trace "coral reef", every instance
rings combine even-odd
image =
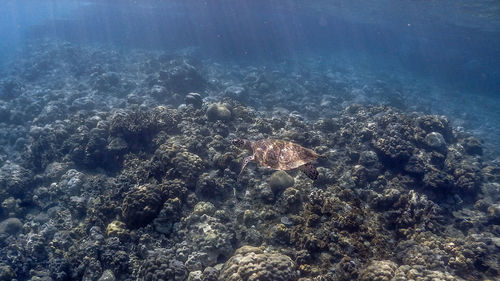
[[[158,249],[151,253],[145,261],[141,265],[138,275],[140,279],[139,280],[149,281],[158,280],[173,280],[177,281],[186,280],[188,276],[188,272],[186,268],[182,262],[174,258],[172,253],[168,252],[163,249]]]
[[[309,71],[306,62],[300,71],[284,65],[274,67],[227,66],[211,61],[199,61],[189,56],[134,50],[118,52],[109,49],[43,41],[32,45],[0,82],[0,253],[0,280],[200,280],[205,281],[228,280],[493,280],[500,275],[500,167],[492,156],[491,143],[456,125],[455,118],[416,112],[425,110],[423,104],[410,106],[404,95],[384,81],[370,81],[338,71]],[[246,153],[232,145],[232,138],[264,139],[271,138],[292,141],[328,157],[314,163],[318,167],[319,177],[314,182],[298,170],[276,171],[251,164],[239,178],[241,162]]]

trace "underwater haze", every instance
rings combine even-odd
[[[418,280],[496,280],[500,278],[500,2],[493,0],[470,1],[360,0],[303,1],[293,0],[147,0],[143,1],[3,0],[0,5],[0,280],[32,281],[107,280],[271,281]]]

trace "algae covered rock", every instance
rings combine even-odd
[[[152,131],[156,130],[155,125],[151,112],[141,109],[137,109],[133,110],[118,110],[113,113],[110,118],[110,128],[109,128],[111,135],[115,135],[124,137],[126,139],[137,138],[144,135],[151,134]]]
[[[483,154],[483,150],[481,141],[476,138],[472,136],[467,138],[462,141],[462,144],[465,150],[468,154],[475,155],[481,155]]]
[[[500,222],[500,204],[494,204],[488,207],[488,213],[490,220],[494,221],[495,222]]]
[[[446,150],[446,142],[442,134],[441,134],[437,132],[431,132],[426,135],[424,140],[426,144],[429,148],[434,149],[439,151]]]
[[[275,252],[264,252],[261,248],[250,246],[243,246],[237,250],[233,256],[225,263],[221,271],[219,278],[220,281],[248,281],[252,280],[269,281],[290,281],[297,280],[296,264],[288,256]]]
[[[106,230],[106,235],[109,237],[115,236],[118,237],[122,237],[128,234],[125,223],[122,222],[117,220],[115,220],[113,221],[107,225]]]
[[[173,226],[175,222],[177,222],[180,218],[181,201],[178,197],[174,197],[169,199],[165,201],[161,210],[158,215],[153,221],[153,225],[156,231],[165,234],[170,234],[173,230]]]
[[[112,271],[108,269],[107,271],[106,269],[98,280],[99,281],[115,281],[116,279],[114,275],[113,271]]]
[[[197,154],[186,151],[182,151],[177,153],[175,157],[171,161],[175,168],[174,172],[182,178],[190,185],[195,183],[198,177],[202,172],[205,167],[205,163],[201,157]]]
[[[294,178],[284,171],[275,171],[271,176],[269,180],[269,184],[273,192],[276,193],[285,190],[285,189],[294,185]]]
[[[203,100],[202,96],[198,93],[190,93],[186,95],[185,99],[185,103],[193,105],[196,108],[201,108],[202,106]]]
[[[112,137],[121,137],[128,143],[144,143],[155,135],[160,130],[165,130],[169,131],[175,129],[178,122],[178,114],[176,110],[163,106],[159,106],[150,110],[146,110],[141,108],[134,108],[126,110],[117,110],[113,112],[109,119],[109,131]]]
[[[206,113],[208,120],[213,121],[221,120],[222,121],[227,121],[231,119],[232,118],[232,114],[230,110],[226,105],[219,103],[214,103],[209,106]]]
[[[18,80],[14,78],[9,78],[1,80],[0,83],[0,99],[6,100],[10,100],[15,98],[19,96],[22,92],[23,88],[22,83]]]
[[[224,91],[223,96],[226,97],[239,101],[244,102],[248,101],[249,93],[244,87],[236,85],[234,85],[227,87]]]
[[[24,196],[33,185],[33,175],[31,171],[24,168],[17,164],[7,161],[0,169],[0,184],[7,193],[15,197],[19,197]]]
[[[13,280],[13,279],[15,276],[15,274],[11,267],[7,265],[1,264],[0,265],[0,281],[6,281]]]
[[[190,256],[191,263],[198,262],[202,267],[211,266],[215,266],[221,259],[224,260],[231,255],[234,250],[232,242],[234,241],[235,235],[232,229],[223,221],[218,218],[204,214],[198,217],[198,215],[190,216],[185,220],[191,223],[186,225],[186,229],[183,229],[178,232],[178,235],[184,235],[186,238],[187,245],[191,245],[193,251],[186,256]]]
[[[14,235],[18,233],[22,230],[23,225],[21,221],[17,218],[8,218],[0,223],[0,234],[7,234]]]
[[[435,270],[430,270],[417,266],[402,265],[396,270],[394,278],[391,280],[396,281],[419,280],[445,281],[460,281],[465,280],[447,272],[443,272]]]
[[[174,257],[170,250],[160,248],[151,253],[142,263],[139,269],[138,276],[138,280],[148,281],[167,280],[175,280],[177,281],[186,280],[188,276],[188,272],[186,268],[183,263]]]
[[[214,205],[210,202],[206,202],[202,201],[197,203],[194,208],[193,213],[198,215],[200,216],[204,214],[211,216],[215,211],[216,209]]]
[[[453,135],[452,128],[449,121],[445,116],[429,115],[425,115],[420,117],[416,120],[419,127],[428,133],[436,132],[442,135],[447,142],[453,139]]]
[[[378,157],[376,153],[376,152],[369,150],[368,151],[364,151],[360,153],[359,161],[359,165],[360,164],[366,167],[371,167],[378,163]]]
[[[196,92],[204,90],[207,84],[207,82],[202,76],[196,68],[192,65],[183,60],[171,60],[167,69],[160,70],[158,74],[158,82],[172,92],[177,93],[184,95],[190,92]]]

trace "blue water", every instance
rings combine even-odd
[[[29,34],[32,29],[39,25],[51,24],[52,21],[64,19],[66,16],[70,17],[74,16],[74,12],[79,8],[86,5],[86,2],[80,1],[33,1],[27,0],[23,1],[11,0],[7,0],[0,3],[0,33],[2,37],[0,44],[0,65],[4,64],[14,54],[24,47],[26,40],[30,40]]]
[[[333,55],[345,52],[351,53],[354,59],[360,57],[374,68],[400,66],[416,75],[482,95],[495,95],[500,90],[500,57],[498,53],[500,42],[499,4],[494,1],[445,1],[436,2],[408,1],[386,1],[382,4],[363,1],[317,1],[308,4],[301,1],[217,1],[10,1],[2,2],[1,32],[4,38],[0,47],[4,56],[21,47],[24,41],[31,38],[49,36],[78,43],[90,43],[101,42],[126,47],[174,49],[181,47],[198,47],[205,55],[240,60],[268,60],[291,59],[300,60],[311,54]]]
[[[500,151],[499,131],[500,91],[500,4],[495,1],[336,1],[315,1],[309,4],[302,1],[231,1],[227,0],[203,1],[8,1],[2,3],[2,35],[0,63],[4,63],[17,51],[22,50],[26,43],[37,38],[50,38],[82,45],[102,44],[122,50],[143,49],[168,52],[189,49],[202,59],[210,59],[243,65],[259,65],[273,67],[285,64],[293,70],[327,72],[333,69],[349,69],[357,74],[363,73],[371,77],[365,81],[358,80],[359,87],[377,80],[384,80],[401,85],[398,90],[407,99],[407,103],[415,105],[414,110],[450,116],[455,123],[477,133],[494,150]]]

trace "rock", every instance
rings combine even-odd
[[[177,153],[175,157],[171,161],[175,168],[175,173],[185,180],[188,185],[194,184],[205,167],[205,163],[202,158],[198,155],[187,151],[182,151]]]
[[[498,222],[500,222],[500,204],[492,204],[488,209],[489,218],[493,221]]]
[[[82,173],[74,169],[69,169],[61,178],[61,180],[59,186],[62,188],[64,188],[65,192],[71,195],[75,196],[79,194],[85,181],[85,175]]]
[[[428,134],[427,134],[424,140],[427,146],[433,149],[438,150],[442,150],[446,149],[446,143],[444,138],[442,134],[437,132],[432,132]]]
[[[15,274],[11,267],[7,265],[1,264],[0,265],[0,281],[9,281],[14,280]]]
[[[69,107],[69,109],[73,111],[82,110],[90,110],[96,107],[95,102],[91,97],[82,97],[74,100],[73,101]]]
[[[463,146],[465,150],[468,154],[475,155],[482,155],[483,153],[482,145],[480,141],[476,138],[471,136],[463,140]]]
[[[274,193],[278,193],[284,190],[289,187],[293,186],[294,184],[294,178],[290,176],[287,172],[283,171],[275,171],[271,176],[269,180],[269,184],[273,192]]]
[[[392,280],[421,280],[444,281],[449,281],[456,280],[461,281],[465,279],[463,279],[451,274],[448,272],[443,272],[435,270],[427,270],[424,266],[416,265],[418,266],[412,265],[401,265],[395,272],[394,276]]]
[[[10,118],[11,114],[10,110],[8,106],[9,105],[0,101],[0,122],[4,122],[6,123],[10,121]]]
[[[17,97],[21,94],[23,89],[22,84],[20,81],[10,78],[12,79],[6,79],[0,82],[0,99],[9,100],[13,99]]]
[[[492,237],[491,240],[494,245],[498,248],[500,248],[500,237]]]
[[[226,105],[219,103],[214,103],[209,106],[206,113],[208,120],[213,121],[221,120],[222,121],[228,121],[232,118],[232,114],[230,110]]]
[[[445,139],[445,140],[449,141],[453,139],[453,135],[451,126],[449,120],[444,116],[428,115],[418,117],[417,122],[420,128],[421,128],[428,133],[437,132],[441,134]]]
[[[33,184],[33,175],[31,171],[20,166],[20,165],[6,161],[4,165],[0,169],[0,183],[1,189],[5,190],[9,194],[15,197],[21,197],[26,195],[31,188]]]
[[[151,135],[158,129],[158,125],[156,121],[153,116],[152,112],[141,109],[139,110],[118,110],[114,112],[110,117],[110,125],[109,130],[112,136],[118,136],[122,137],[127,141],[134,140],[140,138],[142,139],[145,135]]]
[[[200,202],[196,204],[194,208],[193,213],[198,215],[200,216],[204,214],[211,216],[215,211],[216,210],[214,205],[212,203],[208,202]]]
[[[378,157],[376,153],[376,152],[370,150],[368,151],[364,151],[360,153],[359,161],[359,165],[360,164],[366,167],[370,167],[375,165],[378,161]]]
[[[3,233],[14,235],[18,233],[22,230],[23,226],[22,222],[17,218],[9,218],[1,222],[0,223],[0,234]]]
[[[150,92],[152,96],[161,100],[162,100],[168,96],[169,94],[169,92],[166,87],[159,85],[154,85],[150,90]]]
[[[112,271],[108,269],[107,271],[106,269],[98,280],[99,281],[115,281],[116,279]]]
[[[245,210],[243,213],[243,222],[248,226],[255,225],[258,221],[259,218],[256,213],[252,210]]]
[[[115,138],[111,138],[106,148],[109,149],[107,150],[113,152],[117,153],[124,152],[128,149],[128,145],[124,139],[120,137],[113,137]]]
[[[118,237],[124,236],[124,235],[128,234],[125,223],[122,222],[117,220],[115,220],[108,224],[108,225],[106,228],[106,235],[109,237],[115,236]]]
[[[199,270],[194,271],[190,272],[187,280],[190,281],[201,281],[203,280],[202,277],[203,279],[202,272]]]
[[[167,69],[159,71],[158,76],[158,81],[168,89],[173,92],[178,93],[184,95],[190,92],[195,92],[203,90],[206,87],[207,83],[203,77],[200,74],[196,68],[185,61],[177,61],[173,60],[168,64],[173,65]]]
[[[162,209],[159,214],[158,217],[153,220],[153,225],[156,231],[168,235],[172,232],[175,221],[176,223],[180,218],[181,204],[181,200],[177,197],[173,198],[169,198],[163,205]]]
[[[201,108],[202,106],[203,100],[200,94],[198,93],[188,93],[185,98],[185,100],[186,104],[190,104],[194,106],[196,108]]]
[[[93,89],[94,89],[99,92],[105,93],[109,93],[115,91],[120,87],[120,83],[121,79],[119,75],[119,74],[113,72],[109,72],[107,73],[103,73],[99,75],[94,75],[93,84]]]
[[[219,271],[216,268],[212,267],[206,267],[203,272],[202,280],[205,281],[217,281],[218,275],[219,275]]]
[[[276,243],[285,244],[285,245],[289,243],[290,241],[290,232],[286,225],[282,223],[275,225],[272,229],[272,236],[276,242]]]
[[[68,169],[69,165],[68,163],[53,162],[49,164],[48,164],[46,168],[45,167],[44,177],[49,180],[54,181],[59,179]]]
[[[18,215],[22,210],[22,208],[20,206],[21,201],[20,199],[16,199],[12,197],[8,197],[10,198],[6,198],[1,204],[1,208],[3,208],[0,212],[2,211],[6,213],[9,217],[14,217]]]
[[[188,229],[179,231],[179,233],[183,233],[187,239],[185,240],[193,250],[191,253],[186,253],[186,256],[190,258],[192,263],[196,264],[198,261],[203,267],[216,265],[221,259],[226,260],[234,250],[232,243],[235,236],[233,231],[227,225],[226,221],[222,221],[216,218],[205,215],[202,215],[196,222],[189,225]],[[200,268],[195,269],[200,271]]]
[[[186,267],[188,271],[192,272],[193,271],[199,271],[201,277],[201,271],[203,267],[203,263],[205,263],[207,259],[207,254],[202,252],[192,252],[188,257],[185,263],[185,267]]]
[[[244,88],[240,86],[230,86],[226,88],[224,92],[224,96],[237,100],[242,100],[245,98],[246,94],[245,88]]]
[[[137,280],[151,281],[160,280],[186,280],[188,277],[188,272],[183,263],[174,257],[170,252],[160,248],[152,252],[146,259],[142,261],[137,276],[138,276]]]
[[[428,162],[427,157],[426,159],[426,154],[422,153],[418,153],[411,156],[406,164],[405,163],[404,169],[407,173],[420,177],[424,175],[426,168],[426,162]]]

